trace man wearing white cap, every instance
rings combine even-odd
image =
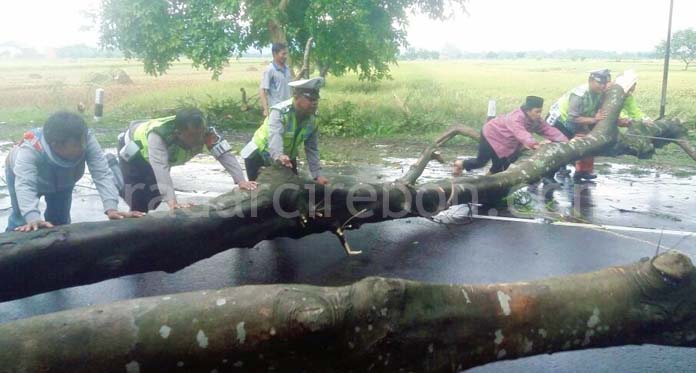
[[[269,166],[272,162],[276,162],[297,172],[297,158],[300,145],[304,145],[307,161],[311,175],[320,184],[328,184],[329,180],[321,175],[321,167],[318,146],[318,129],[315,115],[317,110],[320,90],[324,83],[324,78],[318,77],[313,79],[299,80],[288,84],[293,88],[293,97],[271,107],[270,112],[262,125],[255,133],[251,142],[247,144],[241,153],[245,160],[246,170],[249,180],[254,181],[258,176],[260,168],[264,166]]]
[[[615,84],[622,86],[626,94],[623,108],[619,116],[618,125],[620,127],[629,127],[635,122],[640,122],[648,124],[652,124],[654,122],[640,110],[633,94],[635,91],[637,84],[638,76],[634,70],[626,70],[623,74],[616,79]]]

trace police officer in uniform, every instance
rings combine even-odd
[[[252,190],[256,189],[256,183],[245,180],[242,170],[227,141],[222,138],[213,127],[206,127],[203,113],[195,108],[186,108],[178,111],[175,116],[131,122],[127,131],[119,135],[119,162],[125,186],[120,193],[132,210],[145,212],[156,209],[163,200],[172,209],[190,207],[190,204],[182,204],[177,201],[170,172],[171,167],[184,164],[198,154],[208,150],[227,170],[242,190]]]
[[[324,185],[329,183],[329,180],[321,175],[321,167],[318,146],[318,129],[315,115],[317,110],[320,90],[324,83],[324,78],[318,77],[313,79],[299,80],[289,84],[293,89],[293,97],[271,107],[269,115],[261,126],[255,133],[252,140],[242,151],[242,156],[245,160],[246,169],[249,180],[256,180],[261,167],[270,165],[276,162],[297,172],[297,158],[300,146],[303,145],[311,175],[317,183]]]
[[[546,123],[555,127],[569,138],[580,137],[588,134],[597,123],[606,118],[606,113],[600,109],[604,93],[611,78],[609,69],[602,69],[591,72],[588,78],[588,83],[579,86],[563,95],[551,108]],[[590,156],[576,162],[576,171],[573,178],[577,182],[595,179],[597,175],[593,174],[594,158]],[[566,169],[562,167],[561,172]]]

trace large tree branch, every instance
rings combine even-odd
[[[298,79],[309,79],[310,65],[310,55],[313,39],[311,36],[307,41],[305,48],[302,68],[298,74]]]
[[[641,123],[637,123],[632,126],[626,131],[619,134],[618,141],[611,147],[609,147],[603,152],[608,155],[619,155],[624,154],[631,155],[641,158],[651,158],[654,154],[656,149],[674,143],[684,150],[692,159],[696,160],[696,154],[688,138],[687,129],[682,125],[680,121],[676,120],[659,120],[652,124]]]
[[[687,256],[671,251],[650,260],[591,273],[530,282],[484,285],[436,285],[397,279],[369,278],[345,287],[319,287],[303,285],[248,286],[139,299],[45,315],[0,325],[0,358],[3,370],[32,372],[143,371],[211,371],[241,368],[247,371],[409,371],[452,372],[496,361],[571,350],[644,343],[696,347],[696,270]]]
[[[623,93],[618,86],[609,91],[604,105],[610,117],[598,124],[590,135],[570,142],[545,145],[530,157],[514,164],[506,171],[495,175],[446,179],[423,185],[415,185],[415,181],[429,159],[427,150],[417,168],[409,171],[406,177],[391,183],[325,187],[317,185],[310,179],[296,176],[283,167],[262,171],[259,188],[256,192],[234,191],[212,200],[210,205],[167,213],[155,213],[142,219],[92,223],[82,223],[29,233],[9,233],[0,235],[0,302],[72,286],[83,285],[130,274],[152,271],[172,272],[232,247],[252,247],[261,241],[281,237],[297,238],[326,231],[334,232],[345,243],[344,230],[357,228],[364,224],[412,216],[431,216],[454,204],[497,202],[513,188],[538,180],[543,174],[588,154],[598,154],[608,149],[631,148],[614,146],[618,130],[615,124],[618,113],[623,104]],[[654,126],[655,135],[669,137],[681,126],[663,124]],[[453,129],[438,139],[438,145],[458,131]],[[282,211],[294,214],[289,219]]]

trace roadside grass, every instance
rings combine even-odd
[[[392,79],[376,83],[361,82],[353,75],[330,77],[322,94],[319,116],[322,134],[322,151],[327,158],[339,161],[360,158],[365,142],[392,144],[395,150],[410,142],[417,150],[452,123],[464,123],[479,129],[483,124],[489,99],[496,99],[498,115],[518,107],[527,95],[537,95],[546,98],[546,109],[566,91],[584,82],[589,70],[607,66],[617,75],[625,69],[634,68],[641,77],[635,95],[640,106],[647,115],[656,117],[659,109],[661,66],[659,61],[487,60],[486,61],[415,61],[403,62],[392,68]],[[215,124],[242,139],[251,135],[262,119],[256,97],[260,75],[268,61],[248,59],[232,61],[218,81],[213,81],[209,72],[192,68],[188,61],[176,62],[166,76],[154,77],[145,74],[139,62],[114,59],[88,60],[18,61],[0,60],[0,140],[15,140],[29,127],[40,126],[51,112],[61,109],[74,110],[81,101],[86,107],[85,116],[105,146],[114,145],[116,135],[130,120],[169,114],[177,107],[186,104],[195,104],[206,110]],[[696,71],[684,71],[676,64],[670,72],[667,115],[689,122],[694,136],[696,116]],[[628,162],[647,163],[653,162],[692,166],[693,162],[673,145],[659,150],[653,160],[645,161],[624,157]],[[125,71],[134,83],[126,85],[109,82],[94,82],[94,76],[115,68]],[[99,87],[106,89],[105,117],[96,124],[92,119],[94,89]],[[451,145],[451,150],[472,149],[470,141],[462,139]],[[250,109],[242,111],[240,88],[244,88],[250,99]]]

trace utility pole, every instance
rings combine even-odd
[[[668,27],[668,31],[667,35],[664,62],[663,73],[662,90],[661,99],[659,119],[664,118],[666,102],[667,84],[669,68],[669,64],[671,51],[671,36],[672,20],[673,8],[674,0],[670,0],[670,5]]]

